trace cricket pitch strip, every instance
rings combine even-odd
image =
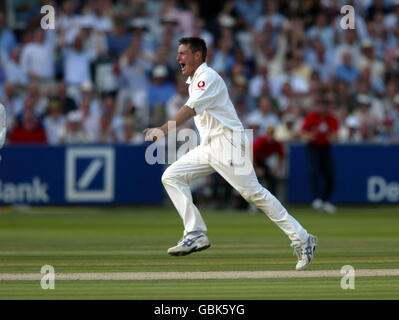
[[[314,278],[337,277],[343,277],[339,270],[309,270],[305,271],[218,271],[196,272],[122,272],[68,273],[55,273],[55,280],[110,280],[192,280],[197,279],[201,280],[210,279],[256,279],[279,278]],[[0,273],[0,281],[31,281],[40,280],[44,275],[40,273]],[[355,269],[356,277],[399,276],[399,269]]]

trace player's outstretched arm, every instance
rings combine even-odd
[[[196,115],[195,110],[185,105],[179,110],[173,119],[167,122],[163,125],[161,127],[155,128],[148,128],[143,131],[144,134],[146,134],[145,140],[148,141],[155,141],[168,133],[168,123],[170,122],[174,122],[174,125],[172,127],[176,128],[180,126]]]

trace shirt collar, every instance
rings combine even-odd
[[[207,66],[206,62],[203,62],[196,70],[193,76],[194,77],[188,77],[186,82],[187,84],[191,84],[191,83],[193,79],[197,74],[201,73],[203,69],[207,67]]]

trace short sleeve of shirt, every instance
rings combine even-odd
[[[215,102],[218,94],[220,94],[219,89],[219,84],[216,77],[208,73],[205,73],[194,80],[191,84],[191,93],[189,98],[185,104],[189,107],[195,110],[197,114],[201,113],[205,110],[211,107],[215,106]]]

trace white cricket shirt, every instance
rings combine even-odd
[[[6,113],[5,108],[1,102],[0,104],[0,148],[4,145],[6,136],[6,132],[7,128],[6,123]]]
[[[226,127],[234,131],[244,131],[243,126],[237,115],[236,111],[229,97],[228,90],[224,81],[217,72],[203,63],[198,67],[193,76],[188,78],[187,83],[190,84],[189,89],[189,98],[185,104],[189,107],[195,110],[196,114],[194,118],[195,124],[200,134],[201,142],[207,141],[212,137],[221,134]]]

